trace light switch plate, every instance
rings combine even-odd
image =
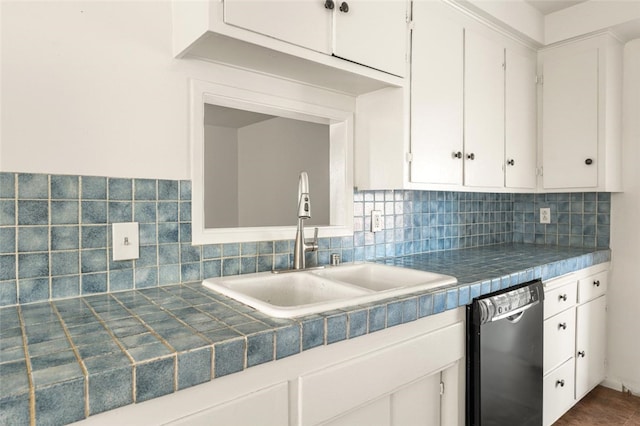
[[[136,222],[131,222],[127,223],[113,223],[112,231],[113,237],[113,261],[136,259],[139,259],[139,224]]]

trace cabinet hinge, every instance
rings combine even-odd
[[[536,75],[535,79],[535,83],[538,84],[543,85],[544,83],[544,79],[543,75]]]
[[[444,395],[445,390],[445,386],[444,382],[441,381],[440,384],[440,394],[441,396]]]
[[[410,163],[411,162],[413,161],[413,154],[409,152],[407,153],[406,154],[406,161]]]

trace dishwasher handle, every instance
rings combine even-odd
[[[497,321],[503,319],[509,319],[513,323],[517,323],[521,318],[525,311],[538,304],[539,300],[533,302],[508,312],[493,316],[491,319],[491,322]],[[510,318],[515,316],[520,315],[516,318],[510,319]]]

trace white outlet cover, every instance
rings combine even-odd
[[[136,259],[139,259],[139,224],[136,222],[130,222],[126,223],[113,223],[112,229],[113,239],[113,261]]]
[[[384,225],[383,223],[382,212],[379,210],[372,210],[371,213],[371,232],[377,232],[382,231]]]
[[[540,208],[540,223],[543,224],[550,224],[551,222],[550,213],[551,215],[551,209],[549,208]]]

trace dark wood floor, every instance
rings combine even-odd
[[[552,426],[640,426],[640,397],[631,396],[602,386],[598,386],[572,408]]]

